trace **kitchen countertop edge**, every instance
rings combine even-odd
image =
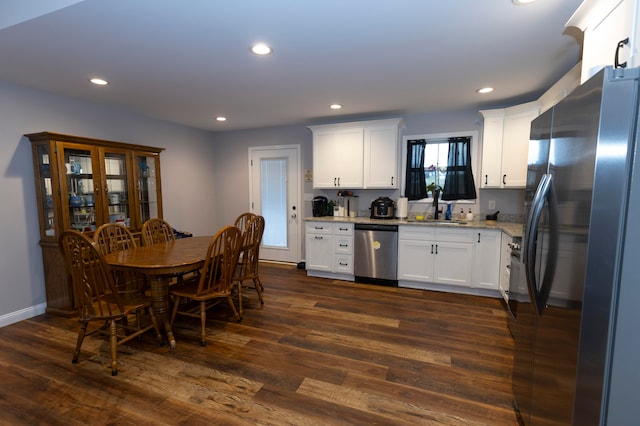
[[[343,223],[380,224],[418,226],[451,227],[464,229],[468,228],[479,229],[491,229],[503,231],[508,235],[512,237],[522,237],[523,231],[523,223],[499,222],[489,224],[481,220],[465,221],[464,224],[440,222],[434,223],[427,221],[421,221],[402,219],[373,219],[366,217],[343,217],[325,216],[323,217],[308,217],[303,220],[306,221],[329,222]]]

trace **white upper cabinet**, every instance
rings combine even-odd
[[[381,120],[313,126],[309,127],[313,133],[313,188],[332,188],[341,187],[347,189],[394,189],[398,187],[399,166],[398,155],[398,137],[399,129],[402,119]]]
[[[398,157],[398,122],[385,122],[378,125],[365,128],[364,133],[364,187],[371,189],[381,188],[384,189],[393,189],[398,187],[399,166]]]
[[[526,179],[528,152],[528,147],[531,121],[539,115],[539,107],[537,101],[503,109],[486,110],[480,111],[484,118],[482,154],[482,165],[481,188],[521,188],[526,186]]]
[[[640,0],[585,0],[568,21],[566,27],[576,27],[583,31],[584,35],[582,58],[582,65],[581,82],[583,83],[605,66],[614,64],[617,50],[619,64],[626,62],[626,67],[634,67],[640,65],[638,58],[638,43],[640,35],[637,30],[638,26],[640,10],[639,11]],[[618,49],[618,44],[624,40],[629,41]]]
[[[313,169],[314,177],[313,188],[332,188],[336,187],[353,188],[363,188],[363,127],[340,127],[328,128],[324,126],[315,126],[324,128],[316,130],[312,129],[314,134],[313,138]]]

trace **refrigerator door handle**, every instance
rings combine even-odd
[[[557,202],[552,174],[543,175],[536,191],[527,225],[523,252],[526,274],[526,279],[531,301],[539,315],[543,313],[550,291],[555,272],[558,250],[558,235],[559,229],[558,225]],[[545,271],[541,287],[537,283],[535,274],[536,256],[536,248],[539,222],[546,202],[549,207],[549,246]]]

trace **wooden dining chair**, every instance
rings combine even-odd
[[[250,280],[257,293],[260,303],[264,304],[262,292],[263,288],[259,274],[259,252],[265,225],[265,221],[263,216],[256,215],[247,222],[244,232],[242,234],[242,244],[237,267],[236,268],[234,279],[237,283],[238,302],[240,315],[243,316],[243,287],[245,282]]]
[[[72,362],[77,363],[84,338],[94,334],[109,335],[112,375],[117,375],[117,346],[136,338],[151,329],[155,329],[158,341],[162,342],[157,320],[151,305],[151,299],[142,294],[133,295],[123,298],[115,282],[110,269],[97,247],[86,235],[74,230],[67,230],[62,233],[59,240],[59,246],[62,252],[73,286],[74,297],[78,305],[79,313],[78,321],[81,326],[73,356]],[[151,318],[151,324],[142,326],[142,316],[147,309]],[[134,315],[136,316],[135,326],[129,325],[128,317]],[[96,328],[87,332],[90,323],[97,323]]]
[[[174,305],[171,318],[172,324],[177,314],[201,318],[201,345],[206,347],[206,311],[222,299],[226,299],[237,321],[242,321],[231,297],[233,285],[233,276],[237,261],[241,243],[241,232],[236,226],[225,226],[217,232],[210,242],[204,264],[200,270],[199,276],[175,285],[170,288],[170,292],[174,299]]]
[[[243,234],[250,220],[257,216],[254,213],[250,212],[246,212],[241,214],[236,218],[234,222],[234,226],[238,227]]]
[[[164,242],[172,241],[176,239],[173,229],[165,220],[158,218],[151,218],[144,222],[142,228],[142,240],[144,245],[146,246]]]
[[[97,228],[94,234],[94,242],[101,254],[104,255],[114,252],[137,247],[136,240],[130,231],[123,225],[116,223],[106,223]],[[121,293],[122,294],[131,294],[142,293],[146,287],[145,276],[131,271],[113,271],[113,275]]]
[[[176,240],[176,237],[172,227],[165,220],[158,218],[151,218],[146,221],[143,224],[141,232],[142,236],[143,245],[147,246],[160,243],[168,242]],[[172,280],[171,284],[183,282],[185,278],[194,275],[194,271],[190,271],[176,275]]]

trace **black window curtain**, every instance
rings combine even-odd
[[[426,141],[422,139],[417,140],[407,140],[407,163],[405,192],[405,196],[410,200],[419,200],[427,197],[426,181],[425,176],[424,162]]]
[[[448,138],[449,145],[447,169],[445,179],[445,184],[443,189],[442,200],[477,199],[476,192],[471,166],[471,161],[470,146],[471,138],[467,137]]]

